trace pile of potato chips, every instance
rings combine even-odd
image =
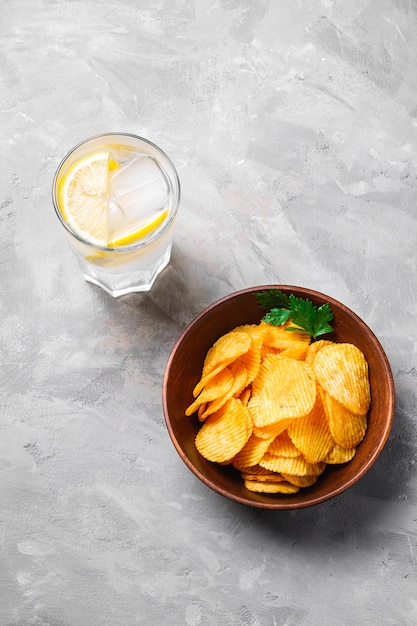
[[[288,332],[285,326],[273,326],[262,322],[238,327],[218,339],[206,355],[201,377],[193,392],[195,400],[186,410],[187,417],[197,413],[199,420],[203,423],[195,439],[195,444],[200,454],[210,461],[224,465],[230,464],[240,471],[247,489],[256,492],[290,494],[315,483],[328,464],[346,463],[354,457],[358,445],[365,436],[370,396],[368,365],[362,352],[351,343],[336,343],[323,339],[310,343],[310,335],[300,332]]]

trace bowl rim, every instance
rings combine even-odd
[[[333,498],[349,489],[365,475],[380,455],[389,437],[393,424],[395,404],[395,388],[392,370],[384,348],[375,334],[367,324],[351,309],[336,299],[321,292],[308,288],[294,285],[280,284],[264,284],[238,290],[220,298],[208,305],[187,324],[175,342],[167,361],[163,378],[162,399],[165,424],[172,442],[178,454],[184,463],[198,479],[215,492],[231,500],[247,506],[264,509],[275,510],[292,510],[314,506]],[[231,493],[214,482],[197,468],[185,454],[175,434],[169,415],[167,395],[168,380],[171,366],[182,343],[187,334],[205,317],[226,302],[238,297],[270,289],[283,289],[287,291],[302,292],[307,297],[312,297],[335,305],[346,312],[366,333],[372,341],[373,346],[377,349],[380,358],[383,363],[388,389],[387,397],[389,401],[386,407],[387,417],[377,445],[360,468],[358,472],[345,483],[309,500],[292,502],[290,498],[283,500],[258,501]]]

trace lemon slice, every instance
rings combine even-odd
[[[108,183],[109,161],[110,154],[106,151],[101,151],[84,156],[72,164],[61,180],[59,188],[59,202],[63,218],[73,230],[84,238],[98,245],[107,245],[108,233],[107,217],[108,209]]]
[[[163,210],[132,232],[117,238],[108,243],[108,247],[116,247],[128,245],[136,242],[155,231],[167,219],[170,210],[166,208]]]

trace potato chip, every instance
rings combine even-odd
[[[270,355],[263,361],[258,375],[252,385],[252,396],[248,405],[255,426],[260,427],[275,424],[286,418],[298,418],[308,413],[313,408],[316,394],[316,385],[309,375],[303,362],[276,355]]]
[[[229,367],[226,367],[215,376],[204,388],[193,403],[186,409],[185,414],[188,416],[192,415],[198,409],[200,405],[225,396],[230,392],[230,398],[233,393],[233,386],[235,382],[235,378],[233,373]]]
[[[198,408],[197,414],[199,421],[204,421],[206,416],[204,414],[206,410],[207,406],[207,403],[202,403]]]
[[[270,493],[293,494],[299,492],[299,487],[285,481],[277,482],[254,481],[250,480],[245,480],[244,482],[245,486],[249,491],[261,493]]]
[[[263,344],[261,348],[261,362],[265,360],[268,356],[272,354],[276,354],[278,355],[282,353],[282,350],[281,350],[277,348],[272,348],[269,346]]]
[[[238,396],[243,390],[247,385],[246,385],[248,374],[248,372],[245,361],[240,357],[228,366],[234,378],[231,391],[232,395]]]
[[[240,332],[247,332],[251,339],[251,346],[247,352],[237,359],[244,363],[247,370],[247,376],[246,385],[250,385],[257,375],[260,367],[262,354],[261,352],[265,330],[258,325],[247,325],[236,328]]]
[[[286,474],[281,474],[282,478],[288,482],[299,487],[303,488],[311,486],[316,483],[319,477],[318,475],[307,475],[301,476]]]
[[[284,474],[291,474],[300,476],[309,475],[320,475],[324,470],[327,464],[323,463],[319,463],[311,464],[306,461],[302,455],[294,458],[273,455],[267,451],[259,462],[260,466],[270,470]]]
[[[323,391],[322,395],[324,408],[330,432],[335,442],[347,449],[357,446],[363,439],[365,435],[367,427],[367,418],[366,414],[362,415],[358,415],[352,412],[342,405],[329,394]]]
[[[198,412],[199,421],[203,421],[209,416],[218,410],[233,396],[239,397],[245,386],[247,375],[247,371],[243,363],[239,363],[239,359],[237,359],[218,374],[202,391],[195,401],[187,410],[191,414],[200,401],[205,401],[205,409]],[[208,400],[208,397],[214,395],[212,388],[213,381],[218,381],[223,375],[225,378],[229,371],[232,375],[232,383],[226,390],[226,383],[224,383],[223,392],[211,400]],[[247,405],[249,398],[244,402]]]
[[[266,331],[266,325],[260,324],[247,324],[245,325],[239,326],[234,329],[234,332],[246,332],[250,337],[254,345],[259,348],[262,346],[264,338]]]
[[[251,339],[247,332],[232,330],[219,338],[213,345],[207,353],[203,366],[203,378],[221,364],[229,364],[238,357],[248,351],[251,346]]]
[[[310,343],[307,347],[305,360],[306,364],[311,366],[318,351],[322,349],[325,345],[331,345],[335,342],[328,340],[321,339]]]
[[[282,482],[284,479],[282,475],[275,472],[270,471],[263,468],[258,465],[251,468],[247,468],[241,472],[242,480],[254,480],[268,482]]]
[[[195,444],[197,449],[203,457],[210,461],[221,463],[231,460],[244,446],[251,434],[251,419],[247,408],[236,398],[231,398],[220,410],[209,416],[197,434],[195,440]]]
[[[276,423],[271,424],[266,426],[261,426],[259,427],[254,424],[253,427],[253,431],[256,436],[262,439],[266,439],[271,440],[278,436],[282,433],[293,423],[295,419],[300,419],[298,418],[285,418]]]
[[[356,453],[356,448],[343,448],[336,442],[333,447],[328,454],[324,460],[324,461],[330,465],[339,465],[343,463],[347,463],[352,460]]]
[[[266,452],[272,440],[272,439],[265,439],[259,438],[255,435],[253,433],[244,446],[232,460],[233,467],[240,469],[256,465]]]
[[[241,400],[242,404],[247,405],[250,399],[252,391],[251,386],[247,387],[240,393],[239,398]]]
[[[370,402],[370,392],[368,374],[368,364],[362,352],[354,344],[342,343],[325,346],[317,352],[312,365],[317,380],[323,389],[351,412],[360,415],[367,414]]]
[[[287,430],[286,430],[276,437],[274,439],[268,448],[268,452],[274,455],[279,456],[290,457],[294,458],[300,456],[300,450],[297,449],[291,440],[288,434]]]
[[[209,350],[205,358],[201,377],[193,391],[194,397],[197,397],[201,391],[207,384],[210,380],[241,355],[246,353],[250,348],[252,344],[252,340],[250,336],[247,332],[232,330],[219,338]]]
[[[301,343],[308,346],[312,338],[307,333],[285,330],[289,324],[280,326],[275,326],[261,322],[260,326],[266,329],[265,330],[263,341],[264,346],[281,350],[295,347]]]
[[[289,425],[288,430],[289,437],[294,445],[309,463],[316,463],[324,460],[334,444],[334,440],[329,428],[324,409],[320,393],[317,393],[315,405],[310,413]]]
[[[356,453],[356,447],[352,448],[344,448],[338,444],[335,444],[329,453],[324,460],[328,464],[343,464],[348,462],[352,460]]]
[[[230,367],[237,366],[244,368],[246,372],[246,377],[245,381],[244,386],[245,387],[251,384],[258,374],[261,363],[261,347],[253,345],[247,352],[236,360]]]
[[[307,353],[308,344],[304,343],[299,343],[301,344],[291,347],[285,349],[280,352],[281,356],[284,357],[292,358],[297,360],[304,361]]]

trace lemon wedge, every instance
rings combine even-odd
[[[121,236],[109,242],[107,247],[114,247],[125,246],[136,242],[154,232],[167,218],[170,210],[166,208],[161,211],[132,232]]]
[[[107,245],[108,235],[107,214],[109,193],[108,188],[108,178],[110,154],[106,151],[100,151],[82,157],[72,164],[61,180],[59,188],[59,202],[62,215],[72,230],[93,243],[100,245]]]

